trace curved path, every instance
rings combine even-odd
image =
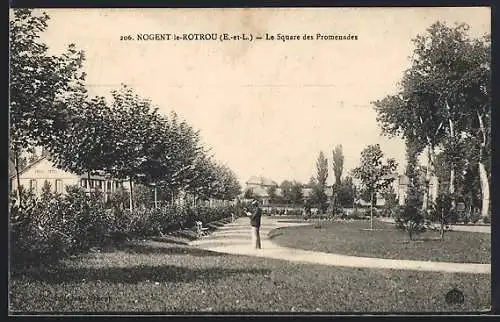
[[[261,237],[262,249],[252,249],[251,244],[251,233],[248,218],[237,218],[234,222],[218,228],[209,235],[190,242],[190,245],[207,250],[224,253],[279,259],[296,262],[348,267],[359,267],[389,269],[396,269],[461,273],[468,273],[491,274],[491,264],[455,263],[423,261],[386,259],[351,256],[303,250],[279,246],[273,243],[268,236],[269,232],[275,228],[302,225],[310,225],[310,223],[288,223],[284,220],[266,217],[262,217]]]

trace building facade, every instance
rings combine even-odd
[[[52,192],[66,194],[68,187],[77,185],[85,189],[98,189],[102,191],[107,199],[114,192],[121,188],[127,189],[127,185],[123,185],[123,180],[118,180],[102,175],[94,175],[90,176],[90,181],[87,175],[78,175],[58,168],[46,157],[44,157],[30,164],[19,173],[19,178],[20,184],[24,189],[33,191],[32,192],[39,197],[45,184],[49,184]],[[15,174],[10,173],[10,182],[11,190],[15,192],[18,183]]]

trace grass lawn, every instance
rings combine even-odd
[[[215,253],[190,247],[177,240],[168,241],[146,241],[136,242],[117,248],[86,254],[65,260],[53,266],[28,267],[11,271],[9,294],[10,313],[23,312],[190,312],[209,311],[258,312],[353,312],[442,311],[457,312],[481,310],[490,307],[490,275],[456,274],[407,271],[345,268],[293,263],[277,260]],[[445,301],[445,294],[455,286],[465,294],[465,303],[457,305],[448,305]]]
[[[374,231],[362,230],[369,228],[370,224],[368,220],[337,222],[321,222],[320,227],[308,226],[285,227],[274,230],[269,233],[274,243],[287,247],[357,256],[374,257],[393,259],[425,260],[449,262],[486,263],[491,262],[491,235],[482,233],[453,231],[445,233],[443,241],[438,240],[439,232],[426,232],[416,236],[414,241],[410,241],[407,233],[396,229],[394,225],[374,220]]]

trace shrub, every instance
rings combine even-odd
[[[422,212],[419,207],[415,206],[412,202],[405,202],[407,203],[403,206],[398,207],[395,220],[397,228],[408,232],[410,240],[412,240],[414,235],[422,232],[425,230],[423,225],[424,217]]]
[[[107,208],[102,193],[98,191],[92,192],[89,196],[81,187],[69,187],[66,195],[53,194],[45,188],[42,197],[37,199],[34,195],[28,192],[23,191],[23,204],[21,208],[12,202],[10,209],[10,245],[11,257],[14,263],[20,263],[45,259],[52,260],[69,254],[88,250],[92,247],[100,247],[117,240],[116,236],[150,237],[181,228],[194,226],[194,222],[198,220],[206,223],[222,219],[230,216],[239,210],[232,206],[212,208],[204,206],[193,207],[187,206],[168,206],[155,209],[140,208],[132,211],[118,207]]]
[[[358,220],[362,220],[369,219],[369,217],[366,217],[365,212],[366,214],[365,210],[364,212],[358,210],[354,210],[354,211],[347,215],[347,219]]]

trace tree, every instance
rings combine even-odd
[[[361,165],[352,170],[352,172],[354,177],[360,180],[363,186],[370,194],[370,210],[371,214],[370,225],[370,229],[373,229],[373,205],[379,191],[392,183],[394,179],[393,174],[397,167],[397,162],[393,159],[387,159],[385,164],[383,161],[383,153],[379,144],[367,146],[361,153]]]
[[[293,201],[292,202],[293,199],[291,193],[293,185],[293,182],[286,180],[284,180],[280,185],[281,190],[282,194],[283,201],[286,203],[292,203]]]
[[[394,217],[394,215],[395,211],[398,206],[397,194],[396,194],[392,185],[386,187],[381,191],[381,195],[384,200],[384,204],[383,211],[385,216],[390,217]]]
[[[417,165],[418,145],[416,145],[412,142],[407,140],[406,145],[406,154],[407,160],[406,175],[409,181],[406,199],[403,207],[396,217],[397,228],[405,230],[409,233],[410,240],[413,240],[413,234],[421,231],[421,226],[424,218],[422,214],[421,205],[423,201],[421,197],[422,193],[419,178],[419,170]]]
[[[448,192],[453,196],[456,190],[456,178],[464,137],[468,136],[477,137],[478,153],[482,157],[488,154],[489,130],[488,122],[491,112],[490,78],[491,42],[488,35],[482,39],[471,39],[467,34],[468,26],[463,23],[452,28],[438,22],[429,27],[425,35],[419,35],[414,39],[415,49],[412,59],[412,66],[403,77],[401,93],[389,96],[375,103],[379,121],[385,133],[402,134],[404,138],[427,145],[428,155],[428,182],[434,169],[434,149],[439,146],[444,149],[449,161],[449,169]],[[483,196],[483,211],[489,212],[489,184],[484,160],[478,163],[482,177],[481,181]],[[425,194],[423,208],[427,206],[427,199]]]
[[[355,187],[352,178],[353,177],[347,176],[341,183],[336,190],[336,195],[337,195],[336,199],[340,205],[340,206],[345,207],[351,207],[353,204],[355,200]]]
[[[316,184],[323,188],[327,187],[326,186],[326,182],[328,177],[328,161],[323,152],[321,151],[320,151],[316,164],[317,173],[316,174]]]
[[[448,224],[456,220],[456,214],[455,209],[453,209],[452,203],[453,197],[448,193],[444,193],[439,195],[435,203],[431,212],[432,219],[440,222],[440,240],[442,241],[444,238],[444,234],[445,230],[444,228],[445,224]]]
[[[253,199],[254,197],[253,190],[251,189],[246,189],[244,193],[244,198],[247,199]]]
[[[337,145],[334,150],[333,152],[332,163],[332,168],[335,178],[335,185],[338,186],[341,184],[341,179],[343,170],[344,160],[342,145]]]
[[[304,198],[302,189],[303,185],[301,183],[294,181],[292,184],[289,194],[289,197],[292,204],[297,205],[302,205],[303,203],[303,198]]]
[[[50,152],[50,157],[57,167],[81,175],[86,173],[89,181],[92,174],[96,174],[105,169],[110,161],[110,154],[114,147],[110,143],[108,139],[111,127],[120,125],[114,124],[110,118],[110,110],[106,103],[102,97],[96,97],[90,100],[83,96],[79,95],[79,97],[74,99],[68,107],[71,109],[71,118],[68,122],[72,125],[61,130],[61,136],[55,140],[47,147]],[[89,184],[89,194],[91,188]]]
[[[104,170],[116,178],[128,180],[130,196],[129,207],[133,210],[133,182],[142,183],[147,183],[154,177],[166,174],[155,169],[155,173],[151,173],[151,149],[158,146],[158,139],[162,137],[160,147],[165,148],[161,152],[164,157],[162,161],[168,162],[170,166],[175,155],[171,153],[172,149],[165,150],[168,142],[173,142],[172,146],[176,146],[180,143],[171,141],[171,132],[166,125],[158,120],[157,109],[154,109],[150,100],[142,98],[126,85],[122,85],[120,89],[112,91],[113,100],[109,114],[109,122],[107,128],[109,132],[106,137],[106,142],[113,147],[106,158],[108,161]],[[165,127],[156,127],[162,123]],[[170,168],[165,165],[162,169]]]
[[[274,204],[276,202],[277,196],[277,187],[273,185],[274,186],[269,186],[267,189],[267,195],[268,193],[270,203]]]
[[[328,176],[328,161],[321,150],[318,157],[316,164],[316,176],[314,182],[313,189],[311,197],[311,201],[316,204],[322,213],[326,212],[327,206],[327,197],[325,191],[326,187],[326,183]]]
[[[19,156],[23,150],[33,146],[49,144],[66,125],[64,121],[66,117],[65,105],[67,101],[67,93],[81,89],[81,83],[86,75],[81,70],[84,57],[83,52],[77,50],[73,44],[69,45],[67,52],[59,56],[51,56],[47,54],[47,46],[39,41],[39,34],[46,30],[49,16],[44,13],[37,15],[30,9],[13,9],[9,23],[10,31],[9,36],[10,54],[9,65],[10,69],[9,78],[9,114],[10,118],[9,141],[16,170],[17,186],[20,187],[19,176]],[[18,188],[17,201],[21,204],[21,196]]]

